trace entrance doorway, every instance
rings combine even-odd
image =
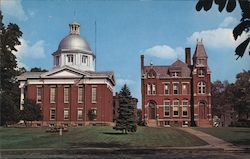
[[[202,119],[206,119],[206,106],[205,102],[200,102],[199,105],[199,118]]]
[[[156,119],[156,102],[154,101],[150,101],[149,104],[149,119]]]

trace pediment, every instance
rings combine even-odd
[[[55,69],[48,72],[41,77],[46,78],[82,78],[82,77],[87,75],[86,73],[76,70],[72,68],[64,67],[66,68]]]

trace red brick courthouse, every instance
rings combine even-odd
[[[185,63],[180,60],[176,61],[170,65],[158,66],[151,64],[148,66],[144,66],[144,55],[141,55],[141,85],[143,121],[149,126],[189,126],[191,119],[191,99],[194,98],[194,120],[197,126],[209,126],[211,123],[211,83],[210,78],[211,72],[207,63],[207,55],[202,42],[198,42],[193,57],[193,64],[191,64],[191,48],[185,48]]]
[[[21,94],[20,99],[21,97],[20,109],[23,109],[24,98],[26,98],[35,100],[42,108],[43,116],[43,120],[40,122],[34,122],[38,125],[72,125],[81,126],[96,123],[102,123],[111,124],[113,121],[113,88],[115,85],[115,81],[113,72],[96,72],[95,67],[95,62],[96,58],[94,53],[91,50],[86,40],[80,36],[80,25],[76,22],[74,22],[69,25],[70,29],[69,35],[62,39],[56,51],[53,54],[54,67],[48,72],[26,72],[19,76],[18,80],[20,84]],[[89,114],[94,114],[95,118],[90,120]]]

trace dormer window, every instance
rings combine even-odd
[[[73,55],[67,55],[68,63],[73,63],[74,59]]]
[[[177,72],[173,72],[172,75],[172,77],[179,77],[179,73]]]
[[[147,75],[149,79],[150,78],[155,78],[156,76],[156,74],[154,70],[150,70]]]

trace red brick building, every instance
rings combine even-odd
[[[211,80],[210,78],[211,72],[207,63],[207,55],[202,42],[198,42],[193,57],[193,64],[191,64],[191,53],[190,48],[185,48],[185,63],[180,60],[176,61],[170,65],[160,66],[156,66],[152,64],[148,66],[144,66],[144,55],[141,55],[141,82],[142,104],[142,118],[146,125],[151,126],[189,126],[191,121],[191,105],[193,100],[194,110],[194,120],[197,126],[211,126]]]
[[[65,126],[73,125],[80,126],[97,123],[113,124],[113,88],[115,84],[115,81],[113,72],[95,72],[95,62],[96,58],[94,54],[91,50],[86,40],[80,36],[80,25],[76,22],[70,23],[70,33],[63,39],[61,41],[57,50],[53,53],[54,67],[48,72],[26,72],[19,76],[18,80],[20,84],[21,93],[20,98],[21,98],[20,109],[23,109],[24,98],[26,98],[35,100],[41,107],[43,114],[43,120],[40,122],[32,122],[38,125],[67,125]],[[90,120],[89,114],[94,114],[95,118]]]

